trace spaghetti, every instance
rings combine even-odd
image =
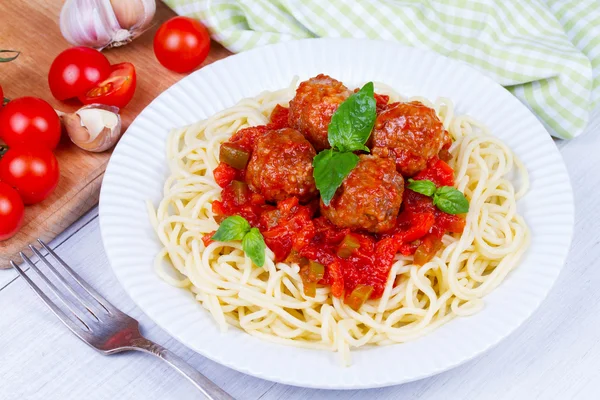
[[[296,81],[290,87],[243,100],[237,104],[193,125],[173,130],[168,137],[167,152],[170,174],[164,185],[164,196],[156,209],[148,202],[149,216],[163,248],[156,258],[155,269],[159,276],[172,285],[189,288],[198,300],[210,313],[223,331],[232,325],[260,338],[287,345],[338,351],[346,365],[350,362],[350,349],[370,344],[383,345],[408,341],[428,333],[455,317],[473,314],[483,307],[482,297],[498,286],[519,261],[529,244],[529,230],[524,220],[517,212],[516,202],[528,189],[527,171],[510,149],[490,134],[484,125],[470,117],[455,115],[452,101],[439,98],[434,104],[423,98],[411,98],[432,107],[454,140],[449,164],[456,171],[455,180],[457,189],[464,193],[470,205],[463,234],[444,235],[442,248],[432,260],[421,266],[413,265],[413,256],[396,255],[381,298],[368,301],[357,311],[345,304],[343,299],[332,296],[330,287],[318,287],[314,298],[304,295],[299,265],[274,262],[274,254],[267,248],[266,262],[262,268],[255,267],[244,253],[240,242],[212,242],[206,247],[201,238],[219,227],[211,207],[212,202],[220,198],[221,188],[216,184],[212,171],[219,165],[219,146],[241,128],[266,124],[275,105],[287,106],[295,93]],[[391,101],[406,101],[386,85],[376,84],[378,93],[389,95]],[[519,190],[515,189],[512,180],[519,181]]]

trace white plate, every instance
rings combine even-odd
[[[562,159],[547,131],[529,110],[500,85],[464,64],[433,53],[388,42],[335,39],[312,39],[267,46],[233,56],[203,68],[178,82],[155,99],[135,120],[114,151],[105,175],[100,198],[100,225],[105,249],[114,272],[128,294],[150,318],[179,341],[208,358],[242,372],[265,379],[303,387],[349,389],[379,387],[411,381],[445,371],[485,352],[513,332],[532,314],[549,292],[565,261],[573,231],[573,206],[572,189]],[[147,216],[144,202],[148,199],[157,204],[161,197],[163,183],[168,171],[165,156],[166,137],[170,129],[195,122],[234,104],[241,99],[287,86],[295,75],[304,79],[324,72],[352,86],[372,80],[387,83],[407,96],[418,95],[433,99],[439,96],[450,97],[455,103],[457,113],[467,113],[487,124],[493,133],[507,143],[523,161],[531,175],[531,190],[518,206],[532,230],[532,244],[522,262],[500,287],[485,298],[486,307],[475,316],[455,319],[429,335],[409,343],[354,350],[350,368],[341,367],[335,353],[283,346],[260,340],[234,328],[222,335],[209,315],[188,291],[171,287],[153,273],[153,258],[160,248]]]

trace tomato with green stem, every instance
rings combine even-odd
[[[112,66],[110,75],[105,79],[99,82],[93,87],[83,94],[79,95],[79,100],[85,104],[92,104],[96,103],[113,106],[121,108],[125,107],[132,99],[136,88],[136,72],[133,64],[126,62],[118,64]]]

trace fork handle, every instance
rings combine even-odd
[[[191,366],[181,358],[165,348],[145,338],[139,338],[132,341],[131,345],[131,349],[149,353],[161,359],[171,366],[198,388],[208,400],[235,400],[235,399],[206,377]]]

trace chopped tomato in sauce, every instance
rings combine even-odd
[[[369,298],[374,299],[382,296],[396,254],[413,255],[418,252],[417,257],[422,261],[428,261],[441,246],[441,239],[445,233],[462,233],[466,221],[460,216],[447,214],[434,207],[431,198],[408,189],[404,191],[402,206],[393,229],[383,235],[337,227],[326,218],[319,215],[319,203],[315,201],[302,205],[296,197],[290,197],[274,205],[267,203],[262,195],[243,189],[245,171],[240,171],[221,163],[213,172],[217,183],[222,187],[221,200],[216,200],[211,204],[218,221],[232,215],[241,215],[254,227],[259,228],[267,245],[274,253],[276,262],[293,262],[300,263],[309,260],[325,265],[325,271],[318,284],[331,286],[332,295],[346,299],[358,285],[365,285],[373,288]],[[251,153],[257,138],[269,130],[287,128],[288,109],[278,105],[271,114],[270,122],[266,125],[239,130],[230,140]],[[413,179],[429,179],[438,186],[454,186],[454,170],[445,162],[435,157],[429,161],[427,168],[418,173]],[[351,232],[353,246],[348,257],[340,257],[338,251],[344,239]],[[378,106],[386,104],[389,100],[388,96],[375,95]],[[204,243],[208,245],[213,234],[203,236]]]
[[[267,124],[267,128],[272,130],[276,130],[286,128],[290,126],[288,121],[289,115],[289,108],[282,106],[278,104],[274,109],[271,114],[270,118],[270,122]]]
[[[389,96],[387,95],[383,95],[375,93],[374,97],[376,101],[376,108],[378,112],[383,110],[387,105],[389,101]]]
[[[219,165],[213,170],[213,174],[216,182],[220,187],[224,188],[230,184],[233,180],[238,179],[243,179],[242,172],[232,167],[225,163],[219,163]]]
[[[230,138],[229,142],[237,145],[250,153],[253,151],[256,142],[259,137],[263,134],[269,130],[266,125],[244,128],[239,130]]]
[[[415,180],[429,180],[436,184],[437,187],[444,186],[454,186],[454,170],[445,162],[438,158],[435,157],[428,161],[428,167],[417,174],[412,178]]]

